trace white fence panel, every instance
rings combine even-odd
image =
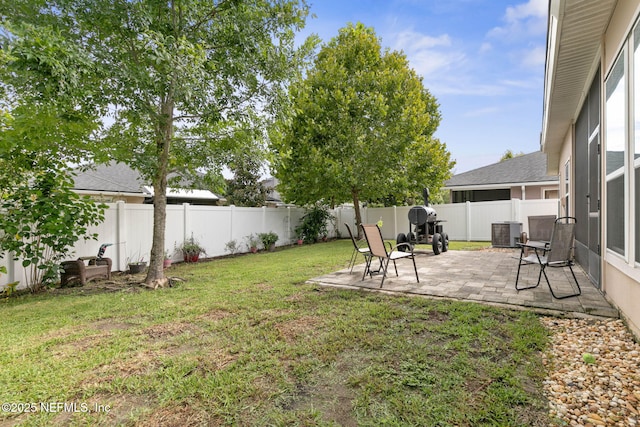
[[[448,234],[450,240],[456,240],[465,241],[469,239],[469,225],[467,220],[469,207],[464,203],[457,203],[455,204],[446,204],[434,206],[436,210],[438,219],[441,219],[447,222],[442,223],[444,232]]]
[[[504,221],[511,221],[513,217],[512,201],[500,201],[498,202],[479,202],[470,204],[471,208],[469,215],[470,228],[468,238],[468,240],[475,241],[491,241],[491,224]]]
[[[246,238],[250,234],[273,231],[279,235],[277,245],[287,245],[295,241],[295,229],[304,214],[304,208],[246,208],[230,206],[202,206],[185,204],[167,206],[167,221],[165,246],[175,260],[180,260],[180,254],[173,250],[192,234],[205,248],[209,257],[224,255],[226,243],[235,239],[242,251],[246,251]],[[105,254],[114,261],[113,270],[118,271],[127,270],[127,258],[142,257],[148,261],[152,244],[153,222],[153,205],[110,203],[105,213],[105,222],[89,230],[99,235],[97,241],[81,241],[73,248],[74,256],[96,255],[101,243],[112,243]],[[491,223],[506,221],[522,222],[524,231],[528,231],[527,216],[558,214],[558,200],[506,201],[440,205],[434,206],[439,218],[448,221],[442,224],[451,240],[491,240]],[[382,208],[362,208],[362,215],[364,223],[375,223],[383,219],[383,237],[394,240],[399,232],[409,232],[408,214],[410,206]],[[348,237],[344,223],[355,226],[355,210],[351,206],[334,209],[335,220],[329,224],[329,237]],[[14,281],[20,281],[21,289],[27,283],[20,260],[13,262],[6,253],[0,264],[7,267],[8,274],[0,276],[0,287]]]

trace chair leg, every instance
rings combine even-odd
[[[419,279],[417,271],[417,269],[415,261],[415,256],[412,256],[411,258],[413,263],[415,275],[416,275],[417,282],[419,283]]]
[[[362,278],[362,282],[368,273],[370,274],[370,269],[372,261],[373,256],[368,256],[370,257],[365,257],[366,259],[366,263],[363,274]]]
[[[515,288],[517,291],[531,289],[535,288],[539,286],[542,273],[542,266],[543,265],[539,264],[541,269],[539,273],[539,276],[538,281],[536,285],[522,287],[518,287],[519,275],[521,267],[523,264],[522,259],[524,252],[524,247],[522,247],[519,262],[517,273]],[[537,252],[536,251],[536,255],[538,256],[538,260],[539,258]]]
[[[568,266],[573,277],[575,283],[579,292],[571,294],[561,296],[557,296],[553,290],[547,277],[546,272],[543,271],[548,285],[552,295],[555,299],[559,299],[559,300],[577,296],[581,295],[581,289],[572,268],[570,262]]]
[[[352,273],[353,267],[354,267],[357,255],[357,251],[354,249],[352,252],[352,253],[348,267],[350,267],[350,274]]]
[[[387,273],[388,267],[390,260],[391,259],[387,258],[385,263],[381,260],[384,264],[382,282],[381,280],[380,288],[382,288]],[[395,266],[395,262],[394,260],[394,264]],[[397,271],[396,269],[396,273],[397,275]]]

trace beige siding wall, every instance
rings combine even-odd
[[[546,198],[558,198],[558,185],[546,186],[526,186],[525,191],[525,196],[524,200],[535,200],[544,199],[546,193]],[[522,193],[522,186],[512,186],[511,189],[511,199],[519,199],[523,200]],[[554,189],[557,192],[553,193]]]
[[[559,195],[561,207],[561,211],[560,214],[564,216],[573,215],[575,211],[574,197],[570,196],[575,193],[573,182],[575,178],[573,159],[574,136],[573,125],[568,129],[564,139],[560,154],[559,169]],[[566,185],[567,181],[565,175],[565,166],[567,162],[570,162],[569,167],[570,171],[569,182],[569,196],[567,199]]]
[[[640,0],[626,0],[622,1],[618,1],[613,15],[604,37],[604,52],[603,77],[606,77],[613,63],[617,57],[624,42],[627,36],[630,32],[635,22],[636,17],[640,8]]]
[[[615,255],[608,253],[604,248],[603,253],[604,262],[603,269],[603,289],[608,299],[620,309],[630,328],[636,336],[640,338],[640,269],[631,267]],[[610,23],[604,36],[603,57],[603,80],[605,79],[612,65],[616,59],[636,20],[640,11],[640,0],[626,0],[618,2]],[[602,209],[604,225],[606,222],[606,206]],[[602,235],[602,242],[606,242],[606,234]],[[603,226],[603,234],[607,228]]]
[[[606,297],[619,308],[623,317],[636,337],[640,337],[640,284],[610,264],[606,262],[604,268],[605,287]]]

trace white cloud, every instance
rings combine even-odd
[[[546,49],[542,46],[536,46],[531,49],[527,51],[525,51],[521,62],[523,66],[528,67],[536,67],[544,65],[546,60]]]
[[[440,81],[442,76],[460,68],[467,60],[465,53],[453,47],[453,42],[451,38],[448,34],[443,34],[435,36],[427,35],[416,31],[412,29],[405,29],[405,30],[386,36],[394,50],[402,50],[408,58],[410,65],[417,73],[423,76],[425,80]]]
[[[468,111],[462,115],[464,116],[462,117],[477,117],[495,114],[501,111],[501,109],[497,107],[487,107],[478,109],[474,110]]]
[[[428,36],[411,30],[407,30],[397,34],[395,42],[396,48],[402,49],[406,52],[418,51],[420,50],[429,49],[442,46],[447,47],[451,46],[451,40],[448,34],[445,34],[435,37]]]
[[[485,53],[491,51],[493,48],[492,44],[487,42],[483,42],[480,47],[479,52],[480,53]]]
[[[527,36],[541,34],[546,32],[547,22],[547,14],[548,0],[530,0],[526,3],[507,7],[503,19],[506,22],[504,26],[493,27],[486,35],[491,38],[499,38],[505,40],[516,40]]]

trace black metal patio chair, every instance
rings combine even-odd
[[[521,250],[515,287],[517,291],[536,288],[540,283],[543,274],[553,297],[557,299],[564,299],[581,295],[581,289],[572,268],[573,263],[572,254],[575,232],[576,219],[573,217],[562,217],[555,220],[549,242],[537,241],[530,241],[526,243],[517,243],[521,248]],[[556,295],[551,285],[546,272],[546,267],[564,267],[568,266],[572,275],[578,291],[571,294],[560,296]],[[540,267],[537,284],[530,286],[518,287],[521,265],[536,264]],[[533,253],[525,257],[525,249],[532,249]]]
[[[362,254],[364,256],[366,264],[369,264],[368,260],[371,256],[371,252],[367,244],[366,247],[359,245],[357,241],[348,224],[344,223],[345,226],[352,241],[354,247],[349,264],[350,269],[350,273],[351,273],[355,264],[358,254]],[[366,240],[363,239],[364,241],[366,244]]]

